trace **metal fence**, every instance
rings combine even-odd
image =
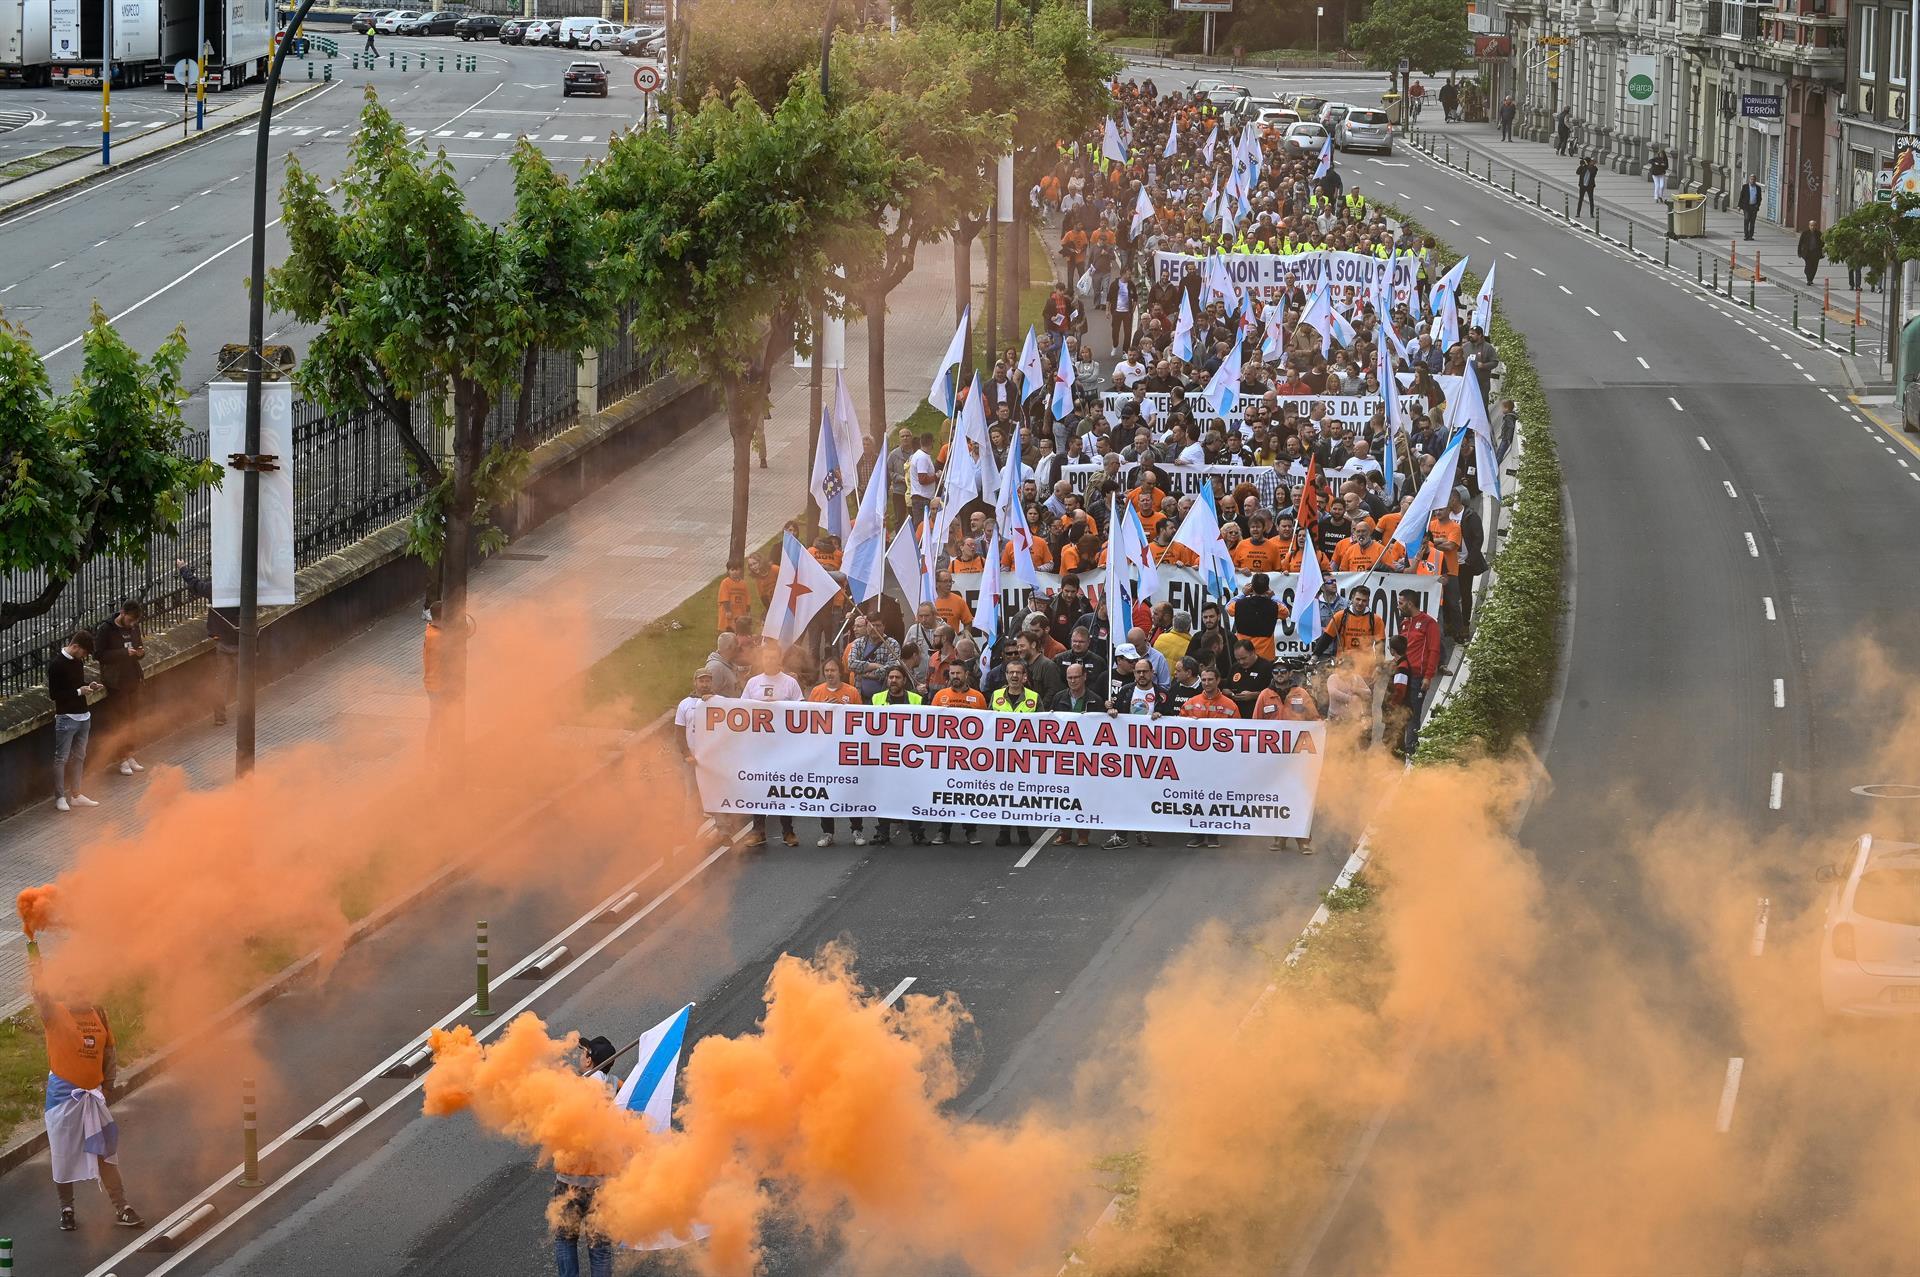
[[[426,487],[411,471],[396,431],[381,412],[329,414],[298,398],[293,408],[296,565],[302,568],[357,541],[414,508]],[[145,563],[102,557],[83,565],[50,612],[0,631],[0,696],[10,696],[44,686],[46,660],[55,646],[76,628],[98,626],[127,597],[143,600],[148,631],[156,631],[200,615],[205,605],[191,597],[175,565],[182,560],[204,577],[211,573],[210,490],[201,488],[190,495],[178,535],[151,538]],[[544,440],[578,419],[577,361],[572,351],[542,350],[536,367],[531,418],[533,437]],[[630,393],[655,376],[652,357],[632,350],[623,321],[619,342],[609,342],[609,356],[622,363],[617,395]],[[488,444],[505,441],[512,431],[518,396],[508,395],[495,405],[485,430]],[[0,580],[7,599],[31,599],[47,582],[44,573],[20,573]],[[431,449],[435,444],[428,404],[415,402],[412,422],[415,435]],[[207,456],[207,436],[202,432],[187,439],[183,450],[196,460]],[[607,362],[602,362],[602,402],[609,402]]]

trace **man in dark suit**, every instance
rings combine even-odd
[[[1757,176],[1750,173],[1739,189],[1736,205],[1743,215],[1744,239],[1748,241],[1753,240],[1755,227],[1763,199],[1763,190],[1757,180]]]

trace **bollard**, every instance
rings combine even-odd
[[[387,65],[390,70],[395,69],[396,65],[396,55],[393,51],[389,51],[387,58]]]
[[[1718,294],[1719,280],[1718,264],[1717,259],[1714,265],[1714,272],[1711,289],[1716,295]]]
[[[482,920],[477,923],[476,942],[476,995],[473,1013],[477,1018],[491,1016],[489,998],[488,922]]]
[[[1827,315],[1823,309],[1820,319],[1820,341],[1823,348],[1827,345]]]
[[[437,60],[436,70],[443,73],[445,69],[445,60],[444,55],[438,55]],[[423,54],[422,61],[423,65],[422,68],[424,72],[425,67],[424,63],[425,59]]]
[[[1600,221],[1596,207],[1592,210],[1593,220],[1593,231],[1597,237],[1601,235]]]
[[[1749,294],[1748,303],[1750,309],[1756,309],[1756,300],[1755,296],[1757,271],[1754,276],[1750,276],[1749,281]]]
[[[315,76],[315,67],[313,62],[309,61],[306,63],[307,79],[311,82]]]
[[[1757,250],[1753,260],[1753,279],[1756,281],[1763,281],[1763,275],[1761,265],[1760,257]]]
[[[1663,268],[1671,269],[1670,254],[1671,246],[1672,242],[1671,238],[1663,239]]]
[[[1509,193],[1511,197],[1517,198],[1517,172],[1510,169],[1510,180]]]
[[[1696,285],[1701,284],[1704,279],[1704,254],[1702,250],[1696,250]]]
[[[1797,292],[1793,295],[1792,318],[1792,325],[1795,332],[1799,332],[1799,298]]]
[[[1823,302],[1822,311],[1823,317],[1830,308],[1831,304],[1831,278],[1824,281]]]
[[[1536,185],[1536,207],[1544,207],[1543,198],[1543,181],[1537,178]]]
[[[1850,356],[1857,356],[1857,327],[1850,327],[1849,334],[1849,352]]]
[[[1627,242],[1626,246],[1630,254],[1634,252],[1633,242],[1634,234],[1634,224],[1630,218],[1628,225]]]
[[[333,63],[324,63],[322,69],[322,80],[330,82],[333,78]]]
[[[13,1268],[12,1261],[12,1239],[8,1237],[0,1237],[0,1275],[11,1274]]]
[[[1444,162],[1451,167],[1451,152],[1450,137],[1446,141]]]
[[[242,1083],[243,1169],[237,1183],[244,1187],[257,1187],[263,1182],[259,1176],[256,1088],[253,1078],[245,1078]]]
[[[1563,193],[1563,221],[1571,222],[1571,196]]]

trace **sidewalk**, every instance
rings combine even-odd
[[[1723,288],[1734,248],[1738,251],[1739,273],[1736,295],[1742,298],[1755,253],[1760,257],[1761,281],[1756,290],[1762,306],[1785,314],[1797,296],[1802,325],[1810,329],[1818,324],[1827,285],[1831,285],[1833,309],[1829,316],[1829,337],[1844,343],[1855,300],[1844,265],[1823,260],[1810,287],[1797,252],[1798,233],[1763,221],[1757,223],[1753,242],[1742,239],[1742,216],[1737,210],[1721,212],[1708,207],[1705,238],[1673,241],[1672,264],[1692,270],[1696,253],[1704,253],[1709,282],[1717,262]],[[1493,184],[1531,201],[1538,195],[1545,207],[1556,214],[1574,205],[1576,156],[1558,156],[1550,144],[1519,140],[1501,142],[1497,126],[1481,123],[1443,123],[1437,110],[1424,114],[1416,129],[1424,150],[1431,136],[1433,156],[1459,168],[1471,163],[1473,175],[1485,178],[1489,158],[1494,162]],[[1596,190],[1602,233],[1624,241],[1628,219],[1634,223],[1637,249],[1658,256],[1667,227],[1666,207],[1653,201],[1650,179],[1601,171]],[[1860,351],[1880,348],[1880,294],[1863,290],[1860,295]],[[1583,224],[1590,230],[1594,221],[1588,215]],[[1769,294],[1776,300],[1772,308],[1765,305]]]
[[[143,163],[158,154],[193,146],[258,118],[265,95],[258,90],[210,95],[205,106],[206,126],[204,130],[190,129],[183,138],[178,120],[150,127],[123,140],[117,130],[112,148],[113,160],[110,165],[100,165],[97,154],[66,161],[0,185],[0,215],[63,192],[80,190],[98,180]],[[286,83],[275,94],[275,116],[308,95],[329,86],[321,83]]]
[[[659,455],[643,461],[475,570],[471,611],[484,630],[490,614],[572,575],[595,606],[589,643],[576,653],[583,670],[724,572],[730,504],[731,443],[724,412],[717,412]],[[260,690],[258,747],[264,760],[293,743],[343,738],[351,730],[360,772],[376,770],[423,731],[428,709],[421,687],[421,620],[406,608],[353,635],[322,658]],[[20,889],[52,881],[99,835],[136,835],[147,819],[138,804],[147,776],[98,775],[88,782],[101,807],[62,815],[48,801],[0,822],[0,896],[8,909]],[[893,295],[887,335],[890,421],[908,416],[924,394],[924,377],[952,334],[952,253],[942,244],[923,247],[917,268]],[[808,381],[788,363],[775,371],[766,470],[753,469],[748,542],[762,544],[803,506],[811,443]],[[216,787],[232,778],[233,730],[201,722],[139,750],[147,767],[181,767],[193,789]],[[15,1013],[26,1001],[24,938],[12,924],[0,928],[0,1019]],[[864,324],[847,327],[847,379],[856,405],[867,405]],[[689,671],[668,670],[659,677],[683,680]],[[700,473],[711,477],[705,486],[686,481]]]

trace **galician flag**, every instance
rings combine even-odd
[[[839,585],[790,532],[784,535],[779,573],[762,630],[763,637],[775,640],[782,649],[796,642],[816,615],[839,592]]]
[[[1231,342],[1226,356],[1202,393],[1204,399],[1213,406],[1216,415],[1227,418],[1241,401],[1242,358],[1240,341]]]
[[[914,523],[909,520],[902,523],[886,551],[886,560],[905,596],[916,610],[919,603],[933,601],[933,590],[925,572]]]
[[[1208,595],[1222,598],[1231,597],[1237,590],[1236,570],[1219,532],[1219,519],[1211,484],[1204,484],[1196,491],[1198,496],[1173,538],[1173,543],[1184,546],[1195,553]]]
[[[1392,536],[1406,551],[1409,564],[1417,560],[1428,534],[1428,523],[1434,514],[1448,505],[1457,475],[1460,451],[1465,432],[1455,432],[1426,480],[1421,486]]]
[[[1044,364],[1037,343],[1035,329],[1030,325],[1016,370],[1019,376],[1023,409],[1026,401],[1038,392],[1046,380]]]
[[[1319,597],[1324,581],[1318,554],[1309,533],[1301,558],[1301,569],[1296,583],[1292,616],[1296,636],[1300,641],[1310,645],[1321,636],[1329,617],[1322,614],[1322,603]]]
[[[688,1004],[643,1034],[636,1045],[637,1064],[616,1092],[616,1104],[623,1109],[641,1114],[655,1135],[670,1131],[678,1068],[693,1004]],[[695,1223],[688,1238],[666,1233],[630,1248],[637,1250],[666,1250],[679,1248],[707,1238],[711,1229]]]
[[[1032,538],[1020,492],[1022,430],[1016,427],[1010,446],[1007,474],[996,507],[996,526],[1006,530],[1008,542],[1012,549],[1013,568],[1016,579],[1031,589],[1038,589],[1037,575],[1031,554]]]
[[[1313,180],[1318,181],[1326,176],[1332,167],[1332,138],[1330,133],[1325,139],[1319,154],[1317,166],[1313,174]]]
[[[1072,413],[1074,405],[1073,392],[1076,377],[1074,360],[1062,341],[1053,384],[1053,391],[1050,406],[1052,414],[1056,420],[1065,418]]]
[[[980,581],[977,607],[973,627],[985,636],[980,646],[980,682],[984,682],[991,667],[993,652],[999,638],[1001,579],[1001,549],[997,527],[990,535]]]
[[[1447,403],[1446,423],[1449,427],[1470,431],[1473,437],[1476,453],[1476,471],[1482,485],[1497,498],[1500,494],[1498,467],[1490,418],[1477,374],[1470,365],[1460,377],[1457,391]]]
[[[1162,152],[1162,158],[1171,158],[1178,154],[1179,136],[1179,130],[1176,122],[1169,130],[1167,140]]]
[[[1142,224],[1153,216],[1155,210],[1144,183],[1139,192],[1132,218],[1130,230],[1130,238],[1138,235]]]
[[[1490,330],[1495,279],[1497,268],[1497,258],[1491,262],[1477,296],[1472,318],[1472,324],[1480,328],[1484,333]]]
[[[1211,165],[1217,140],[1218,128],[1216,123],[1209,131],[1202,148],[1203,163]]]
[[[1106,120],[1101,152],[1108,160],[1125,165],[1128,161],[1127,147],[1113,119],[1110,115]]]
[[[844,465],[851,471],[865,455],[867,441],[862,431],[843,369],[835,368],[836,391],[832,414],[833,428],[839,455]]]
[[[885,522],[890,448],[883,446],[868,480],[850,532],[844,541],[842,565],[852,603],[858,605],[876,597],[884,588],[884,568],[886,543]]]
[[[948,374],[963,361],[970,316],[970,306],[963,310],[949,346],[935,372],[926,401],[946,417],[953,417],[957,390],[956,380]]]
[[[1181,309],[1171,341],[1173,352],[1181,359],[1191,363],[1194,357],[1193,336],[1195,320],[1188,295],[1184,289],[1181,292]]]
[[[846,496],[847,486],[829,408],[823,408],[809,490],[822,511],[822,527],[837,539],[844,540],[847,532]]]

